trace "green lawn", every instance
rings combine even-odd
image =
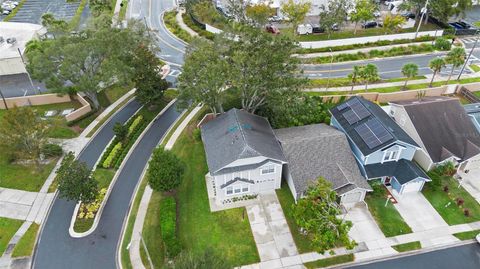
[[[99,189],[106,188],[108,188],[117,170],[113,169],[98,168],[94,171],[93,176],[99,183],[98,185]]]
[[[281,205],[289,227],[298,250],[300,254],[301,253],[313,252],[314,250],[311,245],[311,241],[307,236],[300,233],[299,231],[299,227],[297,226],[293,217],[293,211],[292,207],[294,204],[294,199],[292,194],[287,184],[283,183],[281,189],[276,189],[277,196]]]
[[[161,193],[154,191],[151,198],[148,208],[148,214],[146,215],[143,229],[142,234],[143,237],[151,258],[152,258],[152,262],[155,268],[161,268],[164,263],[165,249],[161,238],[160,215],[160,203],[163,198]],[[143,250],[141,253],[143,263],[146,268],[150,268],[147,256]]]
[[[208,170],[206,163],[204,150],[201,141],[193,139],[192,131],[195,127],[199,117],[204,115],[200,113],[197,120],[193,121],[177,141],[172,151],[185,163],[186,168],[181,185],[178,189],[177,195],[178,215],[178,233],[181,244],[186,249],[196,253],[202,253],[206,248],[210,248],[215,252],[225,257],[232,265],[236,266],[255,263],[259,262],[259,257],[250,227],[245,208],[239,208],[215,212],[210,212],[205,181],[205,175]]]
[[[403,252],[410,251],[414,250],[421,249],[421,245],[420,241],[413,241],[415,242],[411,242],[397,245],[392,246],[392,248],[399,252]]]
[[[37,234],[40,226],[37,223],[33,222],[25,233],[16,245],[13,251],[12,256],[13,257],[17,257],[32,256],[33,251],[36,241]]]
[[[0,217],[0,257],[2,256],[7,247],[10,240],[20,227],[22,225],[23,221],[11,219]]]
[[[434,184],[425,184],[422,192],[426,198],[449,225],[453,225],[472,222],[480,220],[480,206],[474,198],[462,187],[458,188],[458,182],[451,177],[445,176],[441,176],[441,183],[438,187]],[[457,206],[456,201],[457,197],[463,199],[464,203],[462,207]],[[467,208],[470,212],[470,217],[465,216],[464,211],[462,211]],[[444,186],[448,186],[449,191],[448,194],[443,191]]]
[[[306,263],[303,265],[309,269],[322,268],[331,266],[345,263],[354,261],[354,255],[352,254],[344,254],[346,255],[341,255],[323,259],[311,262]]]
[[[378,28],[360,29],[359,27],[355,36],[353,30],[343,30],[331,33],[330,37],[325,33],[320,34],[304,35],[298,35],[297,40],[301,42],[310,41],[332,40],[337,39],[342,39],[359,37],[372,36],[384,35],[386,31],[382,28]],[[420,30],[423,31],[428,31],[440,29],[439,27],[433,24],[429,23],[422,26]],[[403,29],[398,33],[403,33],[414,32],[416,31],[416,27],[411,28]],[[282,29],[282,33],[292,33],[291,29]]]
[[[0,146],[0,187],[16,189],[35,192],[39,191],[47,178],[55,166],[57,159],[53,159],[47,164],[41,165],[41,167],[38,171],[34,165],[27,165],[11,163],[9,160],[7,151]]]
[[[459,239],[462,240],[468,240],[475,239],[475,238],[480,232],[480,230],[474,230],[472,231],[462,232],[454,234],[453,235]]]
[[[324,78],[320,79],[312,79],[308,81],[308,87],[325,87],[329,84],[329,87],[341,87],[352,86],[352,84],[351,79],[347,78],[332,78],[330,79]],[[392,79],[379,80],[373,84],[372,85],[380,83],[384,83],[399,82],[404,81],[407,79],[405,78],[394,78]],[[423,76],[417,76],[408,80],[414,80],[424,79],[427,77]]]
[[[381,184],[379,180],[374,180],[376,181],[370,183],[373,189],[373,192],[368,193],[365,198],[365,202],[368,204],[368,208],[374,218],[382,231],[386,237],[390,237],[399,235],[403,234],[407,234],[412,232],[411,228],[407,225],[401,216],[390,201],[385,208],[385,204],[387,197],[387,191],[385,187]]]
[[[480,66],[479,66],[475,64],[471,64],[470,67],[474,72],[479,72],[480,70]]]

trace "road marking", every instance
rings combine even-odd
[[[171,70],[168,75],[168,76],[177,77],[182,73],[181,71],[177,70]]]

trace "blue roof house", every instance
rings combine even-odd
[[[361,97],[356,96],[330,109],[331,116],[331,125],[346,134],[351,148],[362,173],[368,180],[380,178],[385,185],[390,186],[399,194],[417,191],[421,191],[425,182],[430,181],[427,175],[416,163],[412,161],[416,151],[421,149],[417,143],[393,120],[389,116],[381,107]]]

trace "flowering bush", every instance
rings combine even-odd
[[[95,217],[95,215],[98,211],[107,191],[107,189],[106,188],[102,188],[94,202],[87,204],[82,203],[80,206],[78,216],[79,219],[91,219]]]
[[[142,114],[141,116],[140,114],[132,123],[129,127],[128,130],[128,136],[130,136],[136,129],[140,124],[142,122],[143,118]]]

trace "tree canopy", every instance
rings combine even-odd
[[[305,196],[298,200],[297,204],[293,206],[293,214],[296,224],[306,231],[307,235],[311,240],[312,247],[317,251],[322,253],[335,247],[335,244],[340,241],[344,244],[347,249],[351,249],[356,245],[355,241],[350,240],[348,233],[353,224],[349,221],[346,221],[337,217],[342,212],[336,202],[337,196],[336,192],[331,189],[331,183],[320,177],[316,184],[308,189]]]
[[[311,7],[311,2],[306,1],[304,2],[299,2],[292,0],[287,0],[289,1],[285,2],[281,5],[281,9],[282,13],[286,15],[291,23],[293,28],[293,33],[296,34],[297,28],[297,26],[303,22],[304,21],[307,14]]]
[[[319,24],[328,34],[330,37],[331,32],[337,29],[341,28],[346,19],[348,14],[348,10],[352,9],[352,4],[350,0],[332,0],[334,1],[329,1],[327,6],[323,5],[319,8],[321,9],[319,16]]]
[[[69,152],[62,161],[60,168],[56,171],[57,173],[58,186],[60,197],[78,202],[80,201],[87,204],[95,201],[98,194],[98,183],[92,176],[92,172],[85,163],[77,160],[72,152]]]
[[[147,172],[147,177],[149,184],[151,188],[157,191],[170,191],[176,188],[181,182],[181,178],[184,171],[184,166],[180,159],[173,153],[161,147],[155,149],[152,155]]]

